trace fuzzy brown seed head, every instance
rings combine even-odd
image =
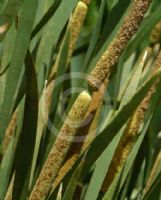
[[[76,43],[78,39],[85,20],[88,9],[87,5],[84,2],[80,1],[77,5],[73,13],[70,18],[68,27],[70,28],[70,39],[69,43],[68,58],[68,63],[69,63],[71,58],[76,45]],[[60,51],[58,55],[55,63],[52,68],[49,79],[52,79],[55,74],[56,74],[60,59],[60,53],[62,49],[64,42],[63,42],[60,48]]]
[[[75,102],[70,111],[64,123],[56,140],[53,147],[50,152],[46,161],[42,169],[35,186],[30,196],[29,200],[44,200],[46,197],[49,191],[50,187],[52,183],[55,179],[58,174],[59,171],[71,144],[78,129],[82,122],[87,110],[90,103],[91,99],[87,92],[82,92],[78,97]],[[74,125],[76,121],[76,126],[72,126]]]
[[[106,80],[99,89],[98,91],[94,92],[92,97],[91,102],[85,117],[83,121],[83,123],[88,121],[88,123],[84,126],[83,126],[78,130],[78,134],[80,133],[81,136],[86,136],[84,141],[82,142],[77,143],[73,143],[66,157],[66,161],[59,172],[58,176],[54,182],[52,187],[53,189],[57,187],[57,186],[62,180],[67,173],[72,167],[78,158],[81,152],[85,151],[90,144],[93,140],[95,138],[96,130],[98,124],[98,120],[103,99],[104,94],[108,83]],[[90,121],[89,119],[90,117]]]
[[[84,22],[87,12],[88,8],[86,4],[84,2],[80,1],[77,5],[75,9],[73,14],[70,19],[69,25],[71,32],[69,47],[69,51],[68,56],[70,60],[71,57],[73,52],[78,38],[81,31],[82,25],[83,27]]]
[[[44,107],[45,105],[44,112],[44,118],[46,119],[44,119],[47,124],[47,121],[49,114],[51,103],[52,97],[52,93],[54,88],[55,80],[52,80],[47,86],[44,92],[45,92],[44,96],[45,94],[45,103]]]
[[[143,120],[143,115],[141,110],[139,109],[138,109],[131,118],[128,123],[121,138],[119,143],[114,153],[114,155],[111,163],[110,164],[108,171],[101,189],[104,192],[106,192],[109,187],[118,173],[119,173],[127,158],[132,148],[133,143],[135,138],[136,133],[137,133],[140,126]]]
[[[77,160],[78,159],[78,155],[77,154],[73,154],[64,164],[61,168],[58,175],[53,184],[52,187],[53,190],[60,184],[62,180],[68,172],[73,166]]]
[[[126,126],[123,134],[117,147],[115,152],[111,163],[102,187],[102,191],[105,192],[109,187],[116,176],[121,169],[125,162],[132,148],[134,141],[135,137],[137,134],[140,127],[143,122],[145,114],[148,108],[152,96],[156,90],[158,83],[159,82],[161,78],[157,79],[159,80],[156,80],[150,89],[148,93],[136,110]],[[156,71],[160,68],[161,68],[161,52],[160,52],[157,58],[152,71],[152,75],[154,75]]]
[[[138,29],[143,17],[149,6],[151,1],[149,0],[134,0],[130,10],[129,11],[127,17],[126,17],[122,26],[118,32],[115,38],[111,43],[96,65],[96,66],[89,76],[88,82],[89,82],[90,87],[94,90],[98,90],[98,89],[103,81],[110,76],[111,69],[117,62],[122,52],[125,48],[128,42],[134,34]]]

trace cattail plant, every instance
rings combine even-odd
[[[105,79],[107,73],[107,77],[106,84],[101,84],[104,86],[108,84],[108,77],[109,77],[112,65],[114,65],[117,61],[126,45],[131,37],[136,31],[142,19],[143,15],[147,10],[150,3],[150,1],[144,2],[144,1],[140,3],[136,1],[129,12],[129,14],[125,20],[125,21],[115,39],[107,50],[103,55],[97,64],[96,67],[90,76],[89,80],[89,84],[93,89],[98,87],[98,83],[100,87],[100,85]],[[89,132],[93,132],[96,128],[96,122],[99,115],[99,108],[97,112],[97,113],[89,131]],[[84,148],[88,147],[88,146],[92,140],[93,136],[91,134],[87,134],[86,142],[84,144]],[[96,105],[94,109],[91,104],[92,111],[89,111],[89,113],[96,112],[98,105],[99,107],[99,102],[98,104],[96,103],[98,98],[96,96],[96,99],[92,97],[94,104],[92,105]],[[130,28],[130,30],[128,34],[125,30],[126,27]],[[139,14],[141,14],[135,11],[142,10],[142,14],[140,17]],[[75,162],[76,158],[74,155],[73,159],[73,163]],[[101,95],[102,99],[104,95],[104,91]],[[100,96],[99,95],[96,91],[96,95]],[[134,21],[136,23],[131,23]],[[104,76],[104,78],[100,78]],[[90,80],[94,80],[93,82]],[[118,49],[115,48],[118,47]],[[114,54],[118,53],[117,54],[117,55]],[[70,165],[69,168],[71,167]]]
[[[79,155],[76,151],[76,153],[72,153],[72,155],[70,155],[70,156],[67,160],[63,165],[60,170],[57,177],[53,183],[52,186],[52,190],[55,190],[57,187],[61,182],[65,176],[73,166],[79,157]]]
[[[67,63],[70,63],[70,61],[78,39],[86,17],[88,9],[88,6],[86,5],[90,4],[90,1],[85,1],[85,2],[80,0],[77,5],[74,11],[69,20],[68,27],[70,30],[70,39],[69,43],[68,58]],[[60,53],[57,57],[56,61],[53,67],[52,68],[50,76],[52,78],[55,74],[56,73],[59,61]],[[62,47],[61,45],[60,50],[61,52]]]
[[[149,6],[151,1],[149,0],[134,0],[132,3],[131,7],[125,19],[123,24],[117,34],[115,38],[111,43],[105,52],[97,63],[96,66],[89,76],[89,81],[88,79],[89,84],[93,90],[97,90],[101,84],[105,79],[106,77],[108,80],[111,70],[112,66],[114,66],[117,62],[121,54],[125,48],[127,44],[131,38],[138,29],[143,17],[147,10]]]
[[[60,55],[62,48],[61,46],[60,50],[59,55],[58,55],[54,65],[52,68],[49,78],[49,81],[46,81],[46,82],[42,95],[40,99],[39,106],[39,116],[37,134],[40,135],[40,136],[36,142],[36,152],[37,152],[34,156],[34,160],[36,159],[38,152],[38,150],[43,131],[47,122],[50,110],[52,95],[55,83],[54,76],[56,73],[57,69],[60,59]],[[74,49],[83,25],[87,12],[88,8],[86,4],[82,1],[79,1],[71,17],[70,18],[68,26],[70,27],[70,37],[68,55],[68,63],[70,62]],[[34,170],[36,163],[33,166],[33,170]],[[65,42],[62,42],[62,46],[64,43]],[[88,4],[90,3],[89,1]]]
[[[46,1],[32,0],[32,4],[27,0],[20,1],[4,0],[0,2],[0,140],[1,155],[0,160],[0,200],[48,200],[57,199],[69,200],[110,199],[114,199],[117,189],[117,200],[145,198],[154,194],[158,200],[161,193],[158,187],[159,183],[155,180],[161,180],[160,169],[160,153],[155,149],[159,139],[155,136],[160,132],[159,120],[161,116],[160,104],[161,98],[160,89],[161,63],[160,40],[161,2],[148,0],[115,1],[97,0],[64,0]],[[119,176],[123,170],[123,179]],[[147,152],[151,152],[151,156],[147,156]],[[139,160],[143,162],[134,162]]]
[[[54,144],[53,148],[52,148],[44,165],[39,176],[35,186],[34,187],[29,199],[31,200],[42,199],[42,200],[46,198],[53,180],[55,179],[63,162],[66,155],[73,140],[77,130],[81,124],[82,121],[88,108],[91,99],[87,92],[82,92],[78,97],[66,118],[66,119]]]
[[[122,135],[118,145],[116,149],[112,160],[110,165],[105,179],[102,187],[102,191],[105,192],[109,187],[116,176],[119,173],[123,166],[131,150],[138,132],[140,127],[143,122],[145,114],[147,110],[152,96],[155,92],[159,81],[161,80],[159,78],[153,85],[150,89],[148,93],[136,110],[133,115],[130,119]],[[160,52],[157,58],[153,68],[152,73],[153,75],[160,67],[161,69],[161,52]]]
[[[69,46],[68,59],[70,60],[71,57],[75,48],[76,43],[79,35],[80,35],[81,29],[84,23],[85,18],[87,13],[88,8],[85,1],[85,4],[83,1],[79,1],[77,6],[73,14],[70,19],[69,24],[70,30],[71,28],[71,33]]]
[[[53,187],[52,187],[54,190],[73,166],[79,157],[80,153],[86,150],[89,146],[96,136],[96,131],[98,124],[99,117],[100,115],[100,111],[104,95],[105,89],[106,89],[107,81],[105,81],[99,89],[99,90],[94,92],[92,97],[91,98],[91,102],[89,106],[88,110],[85,117],[83,121],[83,123],[86,123],[88,121],[87,125],[82,127],[77,131],[80,132],[82,137],[84,137],[83,141],[78,144],[77,143],[73,143],[71,146],[66,158],[66,160],[64,164],[61,168],[57,177],[53,183]]]
[[[79,1],[71,17],[70,18],[68,26],[70,27],[70,37],[68,55],[68,62],[70,62],[72,54],[75,48],[76,43],[80,34],[81,30],[82,27],[86,16],[88,7],[85,5],[90,3],[90,1],[85,2],[81,1]],[[51,97],[54,86],[54,80],[53,80],[48,83],[47,84],[45,90],[46,94],[45,95],[45,110],[46,116],[48,115],[50,107],[51,101]],[[50,77],[52,77],[56,72],[56,71],[59,61],[60,54],[59,53],[57,60],[56,58],[56,63],[55,63],[51,72]]]

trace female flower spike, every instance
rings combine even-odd
[[[74,12],[71,17],[69,23],[69,25],[71,32],[69,47],[68,59],[69,61],[75,48],[75,46],[79,36],[84,23],[88,9],[87,5],[84,2],[80,1],[77,5],[74,11]]]
[[[59,171],[67,153],[73,141],[77,131],[83,120],[89,106],[91,99],[91,98],[88,93],[84,91],[79,95],[74,104],[69,112],[57,138],[54,144],[43,167],[36,183],[30,196],[29,200],[44,200],[48,194],[50,187],[52,183],[55,179],[58,174]]]

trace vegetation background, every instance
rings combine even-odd
[[[54,0],[0,0],[0,145],[0,200],[94,200],[98,199],[109,200],[123,200],[128,199],[161,200],[161,122],[161,52],[160,48],[161,34],[161,4],[160,0]]]

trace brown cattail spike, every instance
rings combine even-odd
[[[53,181],[52,190],[53,190],[60,184],[62,180],[68,172],[73,166],[77,160],[79,156],[77,155],[79,154],[73,154],[63,165],[60,170],[58,175],[54,182]]]
[[[52,183],[55,179],[58,174],[59,171],[67,153],[74,139],[76,132],[81,124],[83,120],[89,105],[91,98],[88,94],[87,92],[82,92],[78,97],[75,102],[68,114],[66,119],[55,142],[53,147],[50,152],[46,161],[39,176],[35,186],[30,196],[29,200],[44,200],[46,197],[49,191],[50,187]]]
[[[77,5],[75,10],[74,11],[73,15],[71,17],[69,22],[69,26],[71,31],[71,35],[70,39],[69,48],[68,59],[69,61],[75,48],[76,43],[78,38],[81,31],[82,25],[83,27],[84,22],[88,9],[87,5],[84,2],[80,1]]]
[[[16,128],[17,122],[18,113],[18,109],[16,109],[12,116],[6,131],[2,146],[2,154],[4,155],[10,142],[14,132]]]
[[[68,26],[70,29],[70,39],[69,43],[68,58],[67,62],[69,63],[70,61],[74,50],[78,39],[82,28],[85,20],[88,9],[88,7],[86,3],[82,1],[79,1],[73,13],[70,18]],[[55,74],[56,74],[60,59],[60,55],[62,50],[62,48],[64,44],[64,39],[60,47],[60,51],[58,55],[57,56],[56,61],[52,68],[50,76],[49,80],[50,79],[52,79]]]
[[[105,79],[105,81],[99,89],[98,91],[94,92],[93,91],[91,102],[85,117],[83,121],[83,123],[88,121],[88,122],[85,126],[81,127],[78,131],[79,132],[81,136],[85,137],[84,140],[84,141],[77,143],[73,143],[68,152],[67,157],[66,155],[66,160],[64,164],[61,168],[57,177],[53,184],[53,190],[58,186],[64,177],[73,166],[78,158],[79,158],[80,153],[85,151],[89,146],[95,137],[96,135],[96,131],[98,123],[98,119],[100,114],[102,102],[103,102],[103,97],[108,83]]]
[[[129,121],[123,134],[117,147],[115,152],[111,163],[102,187],[101,190],[105,193],[113,181],[114,179],[121,169],[124,163],[128,156],[133,144],[135,136],[140,126],[139,120],[141,120],[141,123],[143,117],[142,112],[138,111],[140,112],[136,112],[133,116]]]
[[[117,62],[121,54],[125,48],[128,42],[136,31],[137,31],[145,13],[147,10],[150,4],[151,0],[134,0],[128,13],[127,17],[126,17],[122,26],[118,32],[115,38],[111,43],[108,48],[97,63],[95,68],[91,73],[88,80],[89,84],[93,90],[98,90],[98,89],[104,80],[109,77],[111,70],[112,66],[114,66]]]
[[[102,187],[102,191],[105,193],[115,178],[122,168],[133,146],[134,141],[137,134],[141,125],[143,122],[145,114],[147,110],[152,96],[156,90],[158,83],[160,80],[160,78],[158,78],[151,87],[149,91],[146,96],[136,110],[133,115],[130,119],[126,127],[125,128],[124,132],[114,153],[114,155],[110,165],[105,179]],[[153,69],[151,74],[154,75],[156,71],[160,68],[161,68],[161,52],[160,52],[157,58]]]

